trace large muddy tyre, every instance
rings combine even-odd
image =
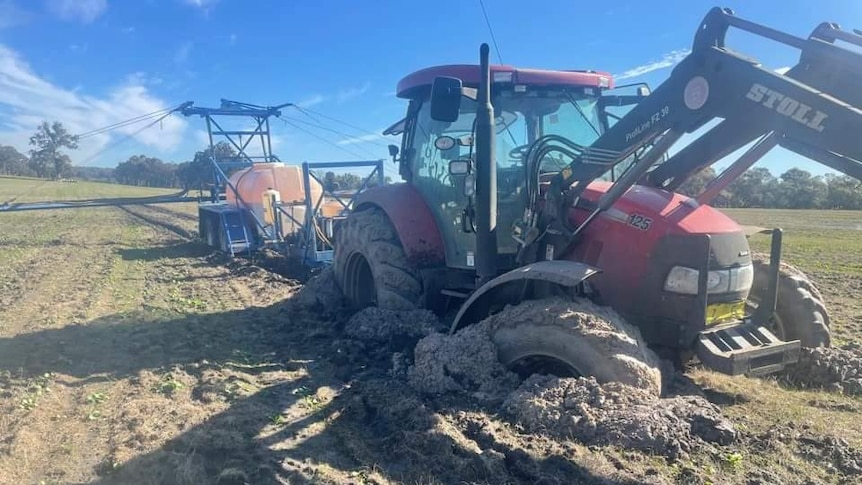
[[[526,301],[516,306],[510,306],[488,318],[492,339],[496,346],[499,360],[507,368],[525,378],[533,374],[548,374],[562,377],[591,376],[601,383],[618,382],[644,389],[656,395],[661,395],[662,383],[659,357],[649,349],[636,328],[626,323],[622,317],[608,307],[602,307],[584,299],[567,300],[560,297]]]
[[[336,235],[334,260],[333,264],[336,280],[351,307],[359,309],[371,306],[394,310],[406,310],[419,308],[422,291],[422,284],[417,270],[409,263],[397,233],[392,224],[384,212],[375,206],[351,213],[341,225]]]
[[[830,328],[830,318],[821,293],[803,272],[788,264],[782,263],[780,269],[777,305],[772,324],[772,329],[777,336],[785,340],[799,340],[802,346],[810,348],[821,347],[829,347],[831,343]],[[753,254],[754,280],[749,298],[756,305],[767,294],[769,283],[769,255]]]

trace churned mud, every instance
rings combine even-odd
[[[517,386],[517,376],[506,370],[498,360],[496,348],[490,338],[488,322],[484,322],[465,329],[453,335],[435,333],[421,340],[415,348],[415,361],[408,371],[409,381],[412,387],[425,394],[437,394],[457,391],[471,393],[483,398],[495,398]]]
[[[565,439],[574,439],[588,444],[611,445],[657,453],[677,458],[708,443],[728,445],[734,442],[736,434],[733,424],[722,415],[718,407],[699,396],[678,396],[660,399],[641,389],[617,383],[598,384],[593,378],[561,378],[533,375],[508,397],[503,406],[527,432],[542,433]]]
[[[799,362],[787,370],[785,374],[786,379],[796,385],[806,388],[824,389],[842,392],[848,395],[862,396],[862,346],[853,343],[840,348],[803,348]]]

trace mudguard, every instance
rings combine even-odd
[[[520,290],[525,282],[532,281],[540,281],[550,283],[568,288],[575,286],[601,271],[584,263],[564,260],[552,260],[538,262],[512,270],[497,277],[475,291],[461,307],[450,329],[450,333],[454,333],[461,328],[480,321],[488,316],[493,303],[500,303],[497,299],[505,296],[506,290]]]
[[[425,268],[445,265],[445,253],[440,231],[430,209],[415,187],[406,183],[400,183],[375,187],[362,192],[354,200],[353,210],[359,210],[368,206],[377,206],[385,212],[397,232],[409,262],[419,268]]]

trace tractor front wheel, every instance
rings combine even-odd
[[[661,394],[662,382],[659,358],[649,349],[636,328],[626,323],[621,316],[608,307],[601,307],[585,299],[546,298],[538,300],[529,300],[504,309],[486,319],[501,363],[524,379],[533,374],[547,374],[562,377],[594,377],[599,383],[618,382],[647,390],[656,395]]]
[[[422,289],[421,281],[418,273],[408,261],[398,235],[390,220],[382,210],[376,207],[371,207],[352,212],[342,224],[336,235],[335,253],[333,266],[336,280],[349,303],[355,310],[371,306],[394,310],[408,310],[418,308]]]
[[[780,269],[776,312],[772,320],[772,329],[777,336],[785,340],[800,340],[802,346],[810,348],[821,347],[829,347],[831,342],[829,315],[820,292],[803,272],[788,264],[782,263]],[[768,255],[756,254],[752,256],[754,267],[754,280],[749,298],[756,306],[767,294],[769,285],[769,272],[770,264]]]

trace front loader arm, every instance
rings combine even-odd
[[[807,40],[783,37],[779,39],[801,49],[800,61],[797,65],[785,72],[784,76],[803,83],[821,92],[857,108],[862,106],[862,91],[858,87],[857,81],[862,75],[862,65],[859,54],[835,44],[837,40],[862,47],[862,35],[843,31],[836,24],[824,23],[817,27]],[[688,177],[763,135],[759,126],[749,123],[741,123],[736,119],[723,121],[709,132],[698,138],[650,172],[646,184],[675,191]],[[787,137],[779,136],[777,144],[858,179],[862,178],[862,166],[855,160],[832,152],[828,149],[806,146]]]
[[[713,119],[724,120],[646,176],[646,183],[662,186],[669,179],[676,186],[689,175],[756,139],[772,134],[771,141],[862,180],[862,143],[857,139],[862,130],[862,94],[854,84],[862,72],[862,55],[837,45],[836,40],[862,45],[862,36],[842,31],[832,24],[823,24],[806,40],[737,18],[726,10],[714,9],[706,17],[697,34],[692,53],[676,66],[667,80],[580,154],[552,180],[549,195],[556,206],[556,218],[571,236],[579,233],[597,213],[608,208],[633,184],[639,182],[683,133],[691,133]],[[800,63],[784,75],[764,68],[755,60],[731,51],[724,46],[724,36],[731,25],[801,49]],[[590,182],[649,144],[652,148],[639,158],[600,200],[592,215],[578,228],[567,228],[563,208],[577,198]],[[615,153],[613,159],[601,162],[597,154]],[[760,150],[758,158],[769,150]]]

